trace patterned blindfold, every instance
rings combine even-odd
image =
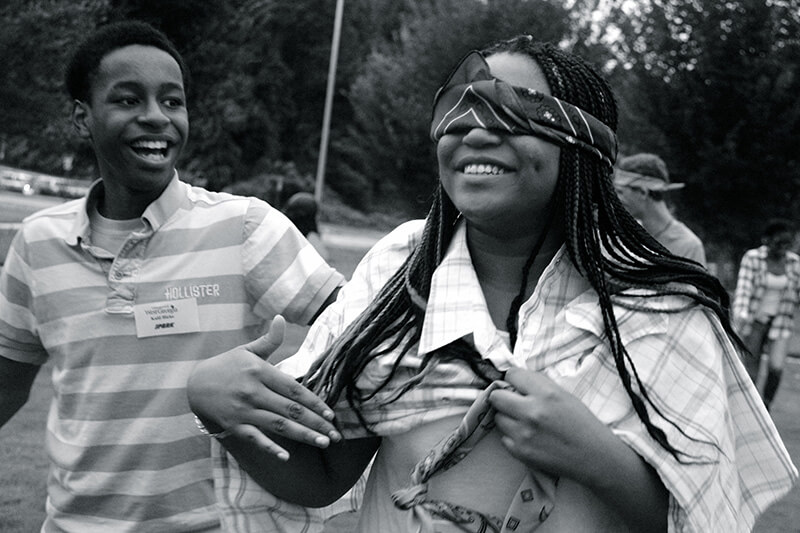
[[[530,88],[513,86],[492,76],[490,69],[481,53],[473,51],[464,58],[435,96],[431,132],[432,140],[437,141],[447,133],[463,132],[474,127],[503,131],[517,135],[532,135],[543,138],[560,146],[575,146],[597,156],[612,167],[617,155],[617,139],[613,130],[588,113],[573,105]]]

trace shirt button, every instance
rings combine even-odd
[[[118,272],[115,272],[113,277],[117,280],[121,280],[124,276],[125,275],[121,272],[117,271]]]

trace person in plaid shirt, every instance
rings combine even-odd
[[[800,256],[789,250],[795,239],[795,231],[788,221],[774,218],[767,223],[762,236],[762,246],[747,251],[741,260],[734,297],[733,308],[734,321],[747,346],[749,353],[744,359],[745,365],[754,383],[758,382],[761,355],[767,352],[769,362],[762,396],[768,410],[777,391],[781,378],[789,340],[793,332],[794,316],[800,289]]]
[[[190,405],[203,420],[229,433],[217,449],[215,479],[218,499],[231,531],[319,531],[306,509],[327,505],[349,489],[372,459],[358,526],[358,532],[553,531],[749,531],[759,513],[793,486],[798,473],[739,358],[739,341],[728,318],[729,297],[717,279],[696,263],[668,254],[623,208],[612,185],[617,109],[610,86],[580,58],[523,35],[466,55],[436,95],[431,128],[439,163],[439,182],[428,218],[401,225],[369,251],[335,302],[317,319],[299,352],[276,369],[264,361],[281,337],[278,327],[261,339],[196,365],[188,387]]]

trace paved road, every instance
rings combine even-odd
[[[64,200],[56,197],[35,195],[27,196],[11,191],[0,190],[0,228],[18,223],[24,217],[38,210],[63,202]],[[324,242],[335,247],[353,249],[367,249],[386,232],[367,229],[360,229],[334,224],[322,223],[320,229]]]
[[[35,195],[27,196],[15,192],[0,190],[0,223],[16,223],[26,216],[36,211],[64,201],[64,200],[56,197]]]
[[[65,201],[56,197],[35,195],[27,196],[11,191],[0,190],[0,266],[3,261],[18,223],[26,216],[34,212]],[[386,232],[368,229],[355,228],[334,224],[322,223],[320,229],[323,240],[329,247],[342,249],[366,251]]]

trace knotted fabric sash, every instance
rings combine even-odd
[[[483,532],[506,533],[517,531],[531,531],[546,519],[552,510],[556,483],[553,478],[540,473],[534,477],[530,472],[525,476],[510,505],[505,517],[491,516],[447,502],[427,499],[427,481],[439,472],[455,467],[473,449],[480,440],[494,428],[494,410],[487,399],[493,390],[510,389],[511,385],[503,381],[495,381],[479,394],[455,431],[439,442],[424,459],[419,462],[412,471],[410,486],[394,493],[391,498],[398,508],[411,511],[409,518],[409,530],[418,533],[435,533],[437,522],[449,522],[462,531],[473,533]]]
[[[532,135],[543,138],[560,146],[575,146],[597,156],[611,167],[616,159],[617,151],[617,140],[614,131],[592,115],[569,103],[530,88],[513,86],[492,76],[490,69],[481,53],[474,51],[466,56],[454,70],[445,84],[440,88],[435,97],[431,131],[431,140],[438,141],[444,134],[460,132],[476,127],[503,131],[517,135]]]

